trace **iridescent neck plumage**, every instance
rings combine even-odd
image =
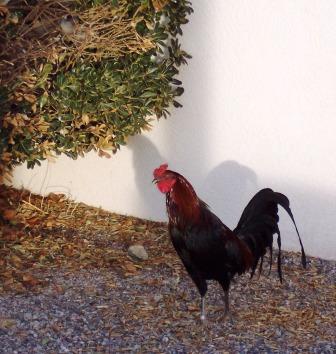
[[[175,225],[183,227],[188,223],[195,223],[199,220],[200,216],[200,201],[190,183],[183,177],[180,174],[170,192],[166,194],[166,201],[167,211],[170,223]]]

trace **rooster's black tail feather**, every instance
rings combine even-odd
[[[290,217],[295,227],[301,247],[301,259],[303,267],[306,268],[306,257],[301,238],[290,207],[288,198],[282,194],[267,188],[258,192],[250,201],[244,210],[236,228],[234,230],[235,234],[248,245],[254,257],[254,263],[252,267],[251,276],[252,278],[260,259],[259,275],[261,273],[263,258],[268,248],[272,258],[273,235],[277,233],[277,242],[279,251],[277,262],[278,273],[281,283],[282,281],[281,258],[281,237],[278,225],[279,218],[278,213],[278,205],[281,205],[286,211]],[[272,263],[271,258],[270,268]]]

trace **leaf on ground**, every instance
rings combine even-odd
[[[11,263],[14,267],[19,269],[23,267],[23,263],[21,258],[14,254],[12,255],[11,256],[10,261]]]
[[[2,216],[3,214],[4,219],[8,220],[9,221],[13,220],[16,216],[16,210],[12,209],[6,209],[5,211],[4,209]]]
[[[16,320],[9,318],[1,318],[0,316],[0,329],[9,329],[14,326],[16,325]]]
[[[22,277],[22,283],[27,287],[33,287],[39,284],[40,282],[36,277],[29,273],[24,273]]]

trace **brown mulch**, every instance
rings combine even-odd
[[[153,222],[111,213],[69,200],[66,196],[53,194],[45,198],[27,192],[0,186],[0,340],[3,352],[36,353],[57,352],[86,353],[147,352],[192,353],[301,352],[332,353],[336,351],[335,335],[336,301],[335,279],[336,271],[335,262],[309,257],[308,270],[301,269],[299,253],[284,252],[284,284],[279,283],[274,265],[274,271],[250,282],[248,275],[241,276],[233,283],[230,294],[233,323],[222,319],[222,308],[221,289],[214,283],[210,283],[207,299],[208,320],[205,326],[199,322],[199,295],[174,252],[168,237],[166,224]],[[144,262],[136,262],[127,255],[127,249],[132,244],[143,244],[150,257]]]

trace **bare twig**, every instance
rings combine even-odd
[[[14,1],[12,5],[8,6],[9,11],[21,11],[24,15],[23,20],[17,24],[15,36],[7,31],[5,26],[0,26],[0,83],[7,84],[14,81],[25,71],[33,68],[38,69],[40,64],[43,60],[58,64],[58,58],[63,57],[62,65],[69,69],[79,58],[86,58],[93,61],[98,61],[105,57],[113,58],[130,53],[137,53],[149,50],[155,46],[151,38],[141,36],[136,32],[134,19],[130,19],[122,9],[127,8],[125,0],[119,1],[119,6],[115,7],[107,3],[78,12],[75,8],[76,1],[58,0],[43,0],[31,5],[26,1]],[[62,19],[67,16],[77,19],[74,23],[74,32],[67,35],[63,33],[60,24]]]
[[[29,202],[24,200],[22,200],[22,203],[25,203],[23,204],[30,205],[28,206],[39,211],[44,214],[48,214],[40,208]]]

